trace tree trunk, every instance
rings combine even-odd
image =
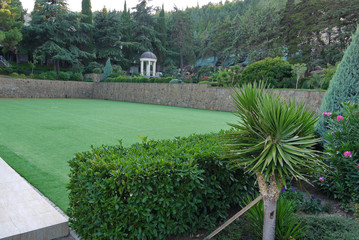
[[[263,231],[263,240],[274,240],[275,238],[275,231],[276,217],[277,199],[272,198],[267,196],[268,197],[263,197],[264,216]]]
[[[280,193],[280,187],[282,186],[278,186],[275,180],[275,176],[273,174],[271,177],[269,186],[262,174],[258,178],[258,184],[260,192],[263,197],[263,206],[264,210],[263,221],[263,240],[275,240],[275,235],[276,213],[277,203]]]

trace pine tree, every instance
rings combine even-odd
[[[90,53],[80,49],[81,46],[88,41],[88,37],[84,33],[89,31],[93,27],[89,24],[79,21],[81,18],[81,14],[75,13],[69,11],[65,0],[54,0],[50,1],[46,0],[36,0],[30,24],[26,29],[26,36],[31,39],[27,41],[30,46],[26,48],[37,51],[41,56],[42,60],[49,59],[54,62],[54,69],[59,75],[60,67],[60,60],[72,64],[79,64],[81,60],[87,59],[94,56]]]
[[[345,52],[343,58],[338,67],[336,72],[331,81],[327,92],[324,97],[322,105],[319,112],[321,113],[325,111],[328,112],[336,112],[342,115],[343,111],[342,102],[348,102],[359,103],[359,59],[358,55],[359,49],[359,29],[357,29],[351,43]],[[321,137],[324,137],[326,133],[326,122],[323,116],[319,121],[317,127],[317,131]]]
[[[121,31],[121,25],[119,13],[115,11],[108,11],[104,8],[101,12],[98,12],[94,18],[94,39],[96,50],[96,56],[100,61],[105,62],[107,58],[111,58],[114,62],[121,62],[123,59],[122,51],[121,48],[122,44],[121,40],[122,36]]]

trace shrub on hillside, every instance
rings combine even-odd
[[[245,68],[242,74],[242,79],[243,83],[247,83],[258,82],[261,80],[267,81],[271,87],[275,88],[279,88],[283,87],[283,80],[286,78],[292,78],[292,73],[291,64],[280,58],[276,57],[277,58],[267,58],[263,60],[254,63]]]
[[[10,74],[11,77],[18,78],[19,76],[20,75],[16,72],[14,72]]]
[[[342,115],[335,113],[327,112],[323,112],[323,118],[326,118],[328,123],[328,129],[324,146],[327,160],[327,164],[331,167],[326,176],[317,182],[319,188],[340,201],[345,204],[352,202],[359,203],[359,123],[359,103],[343,103],[344,114]]]
[[[334,66],[327,64],[327,68],[324,68],[323,70],[323,74],[321,76],[320,88],[323,89],[328,89],[330,82],[334,75],[337,69],[338,65],[338,63]]]
[[[345,53],[330,83],[328,90],[323,99],[322,105],[319,112],[336,112],[342,115],[344,110],[341,104],[343,102],[357,102],[359,97],[359,58],[357,57],[359,50],[359,27],[353,37],[353,38],[351,43]],[[321,118],[318,122],[317,127],[317,131],[320,136],[324,138],[326,134],[327,128],[327,123],[326,118]]]
[[[220,160],[219,154],[222,148],[222,142],[219,134],[209,134],[205,135],[192,135],[188,137],[157,141],[144,141],[127,148],[120,144],[116,146],[103,146],[84,153],[79,153],[69,162],[71,167],[69,188],[70,207],[68,211],[71,225],[83,239],[157,239],[163,239],[169,235],[190,234],[202,228],[208,228],[215,225],[216,221],[227,217],[229,206],[238,206],[245,194],[254,194],[255,188],[254,179],[245,174],[242,170],[231,166],[226,161]]]
[[[43,72],[37,75],[35,75],[35,78],[45,80],[55,80],[57,79],[57,75],[55,71],[50,71],[46,72]]]
[[[70,80],[72,74],[70,73],[72,72],[59,72],[58,80],[59,78],[59,80],[63,80],[67,81]]]
[[[70,80],[75,81],[81,81],[83,80],[83,76],[82,73],[78,72],[75,72],[71,74]]]
[[[102,64],[95,62],[91,62],[84,68],[84,72],[85,74],[88,73],[102,73],[102,70],[104,66]],[[99,70],[94,70],[97,69]],[[97,72],[98,71],[100,72]]]

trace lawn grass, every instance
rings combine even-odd
[[[138,136],[147,136],[151,139],[159,139],[172,138],[178,136],[185,136],[195,133],[217,132],[221,129],[229,129],[227,122],[235,122],[236,118],[232,113],[144,104],[99,100],[69,99],[0,99],[1,116],[0,121],[0,156],[20,174],[64,211],[68,207],[67,186],[69,169],[67,161],[71,159],[74,153],[89,150],[91,145],[98,146],[103,144],[108,145],[114,145],[121,139],[126,147],[140,140]]]

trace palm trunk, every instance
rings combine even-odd
[[[276,215],[277,203],[280,193],[280,186],[277,185],[275,180],[275,176],[273,174],[271,177],[270,185],[267,183],[263,175],[262,175],[258,177],[258,184],[260,192],[263,197],[264,216],[263,217],[263,240],[275,240],[275,233]]]
[[[274,240],[275,238],[275,231],[276,217],[277,199],[270,198],[266,197],[263,197],[264,216],[263,231],[263,240]]]

